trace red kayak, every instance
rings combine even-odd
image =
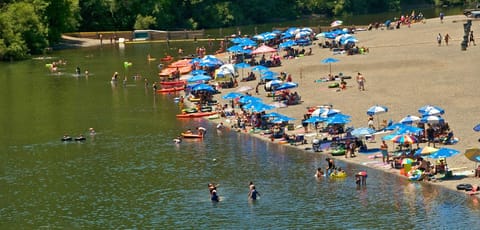
[[[182,86],[186,84],[187,83],[183,80],[179,80],[177,81],[164,81],[159,83],[160,85],[171,86]]]
[[[211,112],[199,112],[193,113],[177,114],[176,117],[179,118],[192,118],[203,117],[213,115],[218,113],[213,111]]]
[[[159,89],[158,88],[157,93],[165,93],[172,92],[181,91],[185,89],[185,87],[183,86],[179,87],[175,87],[167,88]]]
[[[166,56],[162,58],[159,60],[166,62],[174,60],[173,59],[173,57],[171,56]]]
[[[181,133],[181,136],[184,138],[203,138],[203,135],[199,134],[187,133]]]

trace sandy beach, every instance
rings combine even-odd
[[[424,23],[415,23],[409,29],[406,25],[399,29],[363,31],[356,33],[359,47],[369,47],[369,54],[348,56],[344,54],[333,55],[331,50],[312,45],[313,55],[282,61],[282,66],[271,68],[275,73],[286,72],[292,74],[293,80],[299,84],[299,88],[291,89],[301,95],[303,103],[285,108],[278,108],[273,111],[295,118],[292,122],[297,127],[301,125],[301,120],[309,107],[328,104],[350,116],[352,121],[346,126],[366,127],[368,117],[366,113],[367,109],[374,105],[385,105],[390,111],[379,116],[380,120],[392,120],[396,122],[408,115],[421,116],[417,109],[428,104],[438,106],[446,110],[443,116],[460,142],[454,145],[444,146],[459,150],[460,154],[447,159],[448,167],[453,170],[453,179],[439,180],[433,183],[454,190],[459,183],[480,184],[480,178],[474,178],[473,171],[476,164],[463,155],[466,148],[478,146],[480,134],[473,131],[473,127],[480,122],[478,116],[480,110],[477,106],[480,82],[476,79],[480,68],[477,63],[480,58],[480,46],[470,46],[463,52],[460,45],[464,33],[462,20],[466,19],[464,15],[446,16],[442,24],[438,18],[429,19]],[[320,62],[326,57],[333,57],[341,61],[332,64],[332,73],[353,77],[347,81],[348,87],[343,91],[328,88],[329,82],[315,82],[329,74],[329,66]],[[374,161],[382,162],[381,158],[371,159],[365,154],[357,154],[357,158],[334,157],[339,161],[345,161],[370,167],[374,167],[387,172],[399,175],[399,170],[378,164],[370,164]],[[366,78],[365,91],[358,90],[355,78],[358,71]],[[450,35],[451,39],[447,47],[444,42],[439,47],[436,40],[437,33]],[[368,148],[379,148],[382,135],[377,135],[375,143],[367,143]],[[311,147],[311,140],[315,133],[306,134],[309,144],[295,146],[300,149]],[[272,98],[267,97],[262,85],[259,95],[267,103],[272,102]],[[248,85],[255,88],[257,81],[239,82],[239,86]],[[472,29],[475,33],[480,23],[473,20]],[[391,141],[387,141],[390,151],[395,146]],[[236,89],[222,89],[223,95]],[[228,102],[217,95],[216,98],[223,104]],[[218,119],[214,121],[228,124],[225,119]],[[297,128],[293,133],[301,133],[304,128]],[[421,143],[419,147],[424,147],[427,143]],[[265,138],[257,133],[252,135]],[[436,147],[444,147],[437,143]],[[426,158],[432,162],[436,160]],[[245,74],[250,69],[245,69]]]
[[[455,175],[452,179],[427,182],[455,190],[457,185],[463,183],[480,184],[480,178],[474,178],[473,174],[476,164],[465,157],[463,153],[467,148],[479,146],[480,133],[473,132],[473,127],[480,123],[478,101],[480,81],[476,79],[480,68],[477,63],[480,59],[480,46],[470,46],[463,52],[460,45],[464,32],[463,26],[464,14],[455,16],[446,16],[442,24],[438,18],[427,19],[425,23],[417,23],[394,30],[384,30],[360,31],[355,34],[359,41],[357,46],[369,48],[369,53],[362,55],[333,54],[329,49],[320,48],[316,40],[312,46],[313,55],[282,61],[282,66],[270,69],[276,73],[284,72],[292,74],[293,81],[298,83],[299,87],[291,90],[300,93],[303,102],[300,104],[271,110],[297,119],[289,123],[294,123],[296,127],[300,126],[303,116],[307,111],[307,107],[329,104],[343,113],[352,116],[352,122],[345,126],[366,127],[368,117],[366,113],[367,109],[374,105],[382,105],[388,107],[388,112],[380,115],[377,119],[398,121],[408,115],[420,116],[418,109],[427,104],[438,106],[446,110],[443,116],[459,141],[456,145],[444,146],[459,150],[460,154],[447,159],[448,165]],[[343,91],[328,88],[329,82],[316,82],[329,74],[329,65],[320,62],[329,56],[340,60],[332,65],[332,73],[336,75],[353,76],[347,80],[347,89]],[[357,154],[356,158],[335,157],[337,161],[344,161],[369,167],[373,167],[399,176],[399,170],[371,162],[382,162],[381,158],[371,159],[365,154]],[[70,47],[84,47],[100,45],[99,40],[89,39],[65,38]],[[358,90],[355,76],[360,71],[366,79],[365,91]],[[448,47],[442,40],[442,45],[438,46],[436,39],[438,32],[444,36],[447,32],[451,38]],[[290,147],[304,149],[311,146],[311,141],[315,135],[315,131],[305,134],[309,144]],[[367,142],[368,148],[379,148],[383,135],[375,135],[376,142]],[[229,103],[220,96],[237,89],[221,89],[222,94],[214,97],[222,104]],[[267,97],[262,85],[257,96],[263,98],[264,102],[272,102],[272,98]],[[250,86],[254,88],[258,81],[239,82],[239,86]],[[473,21],[471,28],[476,35],[480,22]],[[212,121],[217,123],[221,122],[231,125],[223,118]],[[298,128],[290,133],[302,133],[304,128]],[[395,145],[391,141],[387,141],[390,151]],[[266,137],[258,134],[252,134],[269,142]],[[228,59],[228,54],[223,54],[218,57]],[[421,143],[419,147],[424,147],[427,143]],[[244,74],[251,70],[245,69]],[[331,155],[323,152],[318,154]],[[443,147],[438,143],[436,147]],[[435,160],[426,158],[432,162]]]

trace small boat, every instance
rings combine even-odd
[[[164,93],[175,92],[184,90],[186,88],[183,86],[179,87],[175,87],[167,88],[158,89],[157,92],[158,93]]]
[[[216,112],[198,112],[194,113],[190,113],[178,114],[175,116],[178,118],[194,118],[210,116],[218,113]]]
[[[163,57],[159,60],[166,62],[174,60],[173,59],[173,57],[168,55],[168,56]]]
[[[158,84],[162,85],[175,86],[181,86],[186,84],[187,83],[183,80],[178,80],[176,81],[163,81]]]
[[[185,133],[181,133],[181,136],[184,138],[203,138],[203,135],[201,134]]]

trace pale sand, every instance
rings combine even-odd
[[[447,159],[448,167],[455,169],[454,174],[471,174],[464,178],[439,181],[434,183],[455,190],[457,184],[464,183],[478,184],[480,180],[472,175],[475,163],[464,157],[463,153],[467,148],[478,145],[479,133],[475,133],[472,128],[480,122],[480,107],[476,98],[480,93],[478,76],[480,69],[478,64],[480,60],[480,46],[471,46],[465,51],[461,51],[460,45],[463,35],[463,22],[454,23],[455,20],[466,19],[463,15],[446,17],[442,25],[438,18],[430,19],[425,23],[413,24],[410,29],[405,26],[397,30],[381,30],[363,31],[356,34],[359,41],[358,45],[368,47],[370,51],[367,55],[334,55],[327,49],[321,49],[316,45],[312,46],[313,55],[289,60],[282,60],[282,67],[273,67],[271,71],[292,73],[293,81],[299,83],[299,87],[295,89],[302,97],[302,104],[277,109],[275,111],[297,119],[293,123],[297,126],[301,124],[301,120],[306,112],[306,107],[330,104],[344,113],[352,116],[352,122],[346,126],[363,127],[367,126],[366,110],[375,104],[388,106],[389,112],[379,115],[380,119],[397,121],[409,114],[419,116],[418,108],[427,104],[436,105],[445,109],[444,117],[460,141],[456,145],[445,146],[462,151],[457,156]],[[334,89],[328,89],[328,82],[314,84],[314,80],[324,77],[329,73],[329,66],[320,62],[326,57],[334,57],[341,61],[332,64],[332,72],[337,75],[340,71],[346,76],[352,76],[352,80],[347,80],[348,87],[346,91],[338,92]],[[339,160],[373,167],[399,175],[399,170],[372,164],[365,165],[366,162],[373,162],[364,154],[358,154],[356,158],[335,157]],[[361,72],[366,77],[366,91],[359,91],[354,78],[357,72]],[[447,46],[438,47],[436,37],[438,33],[448,33],[452,39]],[[379,148],[381,136],[376,136],[376,143],[368,143],[368,148]],[[271,98],[266,97],[262,86],[259,91],[265,102],[272,102]],[[257,81],[239,82],[239,86],[248,85],[255,87]],[[475,32],[479,27],[479,22],[474,21],[472,27]],[[311,147],[310,136],[308,145],[299,145],[298,148]],[[223,95],[236,89],[222,89]],[[215,97],[223,103],[228,103],[219,96]],[[395,144],[387,142],[391,150]],[[218,118],[215,122],[226,121]],[[381,157],[374,160],[381,162]],[[245,75],[250,69],[245,69]],[[421,148],[427,144],[420,144]]]

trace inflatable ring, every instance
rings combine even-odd
[[[467,190],[465,189],[470,188],[471,191],[472,185],[470,184],[460,184],[456,186],[457,190]]]
[[[328,87],[329,88],[335,88],[339,87],[339,83],[336,82],[336,83],[329,84]]]
[[[343,178],[347,177],[347,174],[344,172],[339,172],[335,174],[333,173],[331,173],[330,176],[332,178]]]
[[[345,155],[346,150],[344,149],[336,149],[331,152],[332,156],[338,156]]]
[[[64,142],[67,141],[71,141],[74,139],[71,137],[64,137],[60,140]]]
[[[465,191],[472,191],[473,190],[473,186],[471,184],[467,184],[465,187]]]

